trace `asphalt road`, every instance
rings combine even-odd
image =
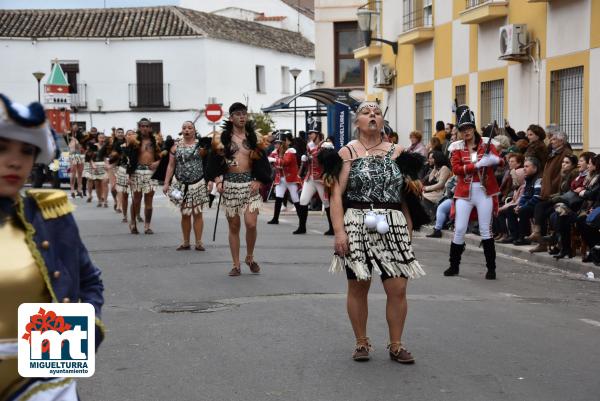
[[[538,265],[499,256],[498,281],[484,281],[483,252],[469,247],[465,253],[460,278],[445,278],[440,274],[447,266],[448,240],[431,240],[416,236],[414,242],[417,255],[428,275],[409,283],[409,314],[403,341],[418,361],[411,367],[390,362],[386,346],[385,296],[379,279],[374,281],[370,296],[369,335],[376,350],[367,364],[351,361],[354,339],[345,309],[345,276],[328,274],[333,239],[319,234],[326,229],[324,216],[310,216],[308,235],[290,235],[297,223],[294,215],[283,216],[280,226],[267,225],[265,213],[260,218],[256,260],[263,266],[261,275],[251,275],[246,267],[241,277],[231,278],[225,274],[231,268],[225,220],[221,216],[216,243],[211,241],[214,209],[206,213],[205,240],[207,252],[175,252],[180,239],[178,214],[161,195],[155,204],[154,236],[132,236],[112,209],[99,209],[78,199],[76,215],[83,238],[95,262],[102,268],[106,290],[103,317],[109,332],[98,353],[95,377],[79,381],[81,400],[209,400],[213,401],[262,400],[539,400],[600,401],[600,283]]]

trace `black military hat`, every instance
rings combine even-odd
[[[466,105],[460,105],[456,110],[456,125],[459,130],[466,127],[470,126],[476,129],[475,116],[471,109]]]

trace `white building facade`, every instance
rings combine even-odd
[[[304,71],[298,78],[298,86],[309,84],[309,70],[314,69],[313,44],[299,34],[246,21],[239,21],[175,7],[90,10],[38,10],[0,11],[17,15],[42,14],[49,19],[71,18],[73,22],[82,20],[85,15],[96,21],[89,28],[49,35],[40,27],[30,27],[29,31],[9,36],[0,28],[0,92],[26,104],[37,97],[37,83],[31,74],[37,71],[49,73],[52,61],[57,60],[63,67],[72,87],[73,103],[72,121],[81,122],[88,130],[93,126],[109,134],[112,127],[134,128],[141,117],[148,117],[164,135],[177,135],[184,121],[197,119],[196,126],[201,133],[212,130],[203,113],[209,97],[215,97],[226,112],[228,105],[236,101],[245,102],[254,113],[293,92],[293,80],[288,69],[298,68]],[[148,27],[124,34],[124,27],[118,23],[125,17],[134,19],[143,17]],[[278,128],[293,128],[293,114],[273,115]],[[122,27],[121,31],[93,32],[102,21]]]

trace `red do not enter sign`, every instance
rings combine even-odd
[[[218,104],[207,104],[206,107],[205,111],[205,115],[208,120],[212,122],[216,122],[220,120],[221,119],[223,115],[223,111],[220,105]]]

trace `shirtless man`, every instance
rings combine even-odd
[[[131,217],[129,226],[131,234],[138,234],[136,222],[136,218],[140,213],[142,196],[144,201],[144,234],[154,234],[150,227],[152,218],[154,189],[157,184],[151,177],[154,170],[157,168],[160,161],[160,150],[153,135],[150,121],[144,117],[138,122],[137,143],[130,148],[128,146],[129,154],[127,172],[130,178],[130,187],[132,194]]]
[[[213,150],[209,159],[206,176],[209,181],[213,181],[222,197],[222,203],[229,226],[229,244],[234,266],[229,273],[230,277],[241,275],[240,260],[240,238],[241,216],[243,215],[246,231],[246,239],[247,253],[245,261],[252,273],[259,273],[260,267],[253,256],[257,235],[257,220],[262,200],[259,191],[261,183],[269,184],[271,175],[270,166],[263,146],[258,144],[257,136],[252,125],[247,119],[247,107],[241,103],[233,103],[229,109],[229,121],[225,123],[225,127],[219,139],[213,136]],[[210,192],[212,188],[212,182],[209,187]]]

